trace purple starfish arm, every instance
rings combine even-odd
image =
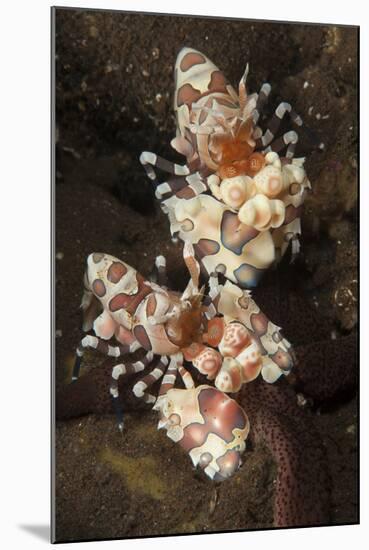
[[[278,527],[312,525],[321,525],[329,523],[330,499],[330,481],[325,450],[319,435],[312,426],[311,414],[298,406],[295,392],[285,379],[273,385],[256,382],[253,387],[247,384],[239,399],[250,419],[250,436],[255,446],[263,442],[272,454],[277,465],[277,477],[275,491],[274,514],[274,525]]]

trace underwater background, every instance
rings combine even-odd
[[[309,128],[298,146],[296,156],[307,156],[305,167],[314,191],[307,198],[302,219],[302,249],[298,263],[290,265],[287,257],[279,268],[266,274],[253,294],[265,314],[280,326],[297,351],[301,363],[292,382],[293,393],[277,387],[264,396],[266,402],[276,400],[278,391],[287,404],[283,415],[294,415],[293,405],[299,407],[296,424],[285,429],[296,438],[290,449],[301,448],[300,508],[310,500],[322,508],[314,524],[357,523],[357,368],[356,345],[357,305],[357,80],[358,32],[357,28],[134,14],[57,8],[55,14],[56,181],[55,186],[56,269],[56,457],[56,540],[66,541],[273,527],[273,505],[279,465],[266,440],[250,441],[239,473],[220,485],[210,482],[203,473],[194,471],[188,456],[156,428],[158,416],[131,394],[134,378],[126,380],[121,390],[126,420],[124,435],[118,432],[109,399],[109,377],[113,362],[95,354],[87,354],[79,384],[69,385],[76,347],[82,335],[80,306],[86,257],[93,251],[115,255],[148,276],[158,254],[166,256],[171,288],[181,291],[188,280],[181,245],[171,242],[168,219],[161,212],[138,157],[143,150],[153,151],[171,160],[182,160],[169,146],[176,129],[173,110],[173,68],[178,51],[186,44],[206,54],[236,86],[249,61],[248,90],[258,91],[262,82],[271,82],[270,114],[281,99],[290,102]],[[263,397],[256,380],[239,396],[246,404]],[[293,525],[309,525],[309,515],[295,514]]]

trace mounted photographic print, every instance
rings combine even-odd
[[[358,27],[166,15],[54,7],[52,11],[54,272],[53,437],[53,541],[64,542],[350,524],[358,523],[357,409],[357,310],[358,288],[357,255],[357,95]]]

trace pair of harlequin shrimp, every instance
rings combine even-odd
[[[303,123],[286,102],[279,105],[264,134],[258,124],[261,110],[270,92],[270,84],[264,84],[258,94],[247,95],[246,89],[247,67],[240,83],[238,96],[215,65],[202,54],[185,47],[178,55],[176,66],[175,108],[177,119],[177,136],[172,142],[173,147],[186,157],[186,166],[172,164],[152,153],[143,153],[140,159],[156,188],[156,194],[169,217],[171,233],[184,241],[184,259],[190,274],[189,283],[182,294],[168,289],[166,283],[166,262],[162,256],[156,257],[157,282],[146,279],[131,266],[107,254],[95,253],[88,257],[82,306],[84,317],[83,329],[88,333],[77,348],[73,379],[78,379],[84,349],[91,348],[117,359],[142,348],[147,353],[137,362],[121,362],[113,367],[110,389],[120,428],[124,428],[117,381],[122,375],[148,370],[133,386],[133,392],[159,412],[159,428],[165,428],[169,437],[180,444],[190,456],[195,466],[199,465],[212,480],[225,480],[239,468],[249,429],[249,420],[241,406],[226,394],[236,392],[260,374],[266,382],[273,383],[282,375],[288,375],[293,365],[293,351],[281,332],[260,310],[246,288],[256,284],[262,272],[293,243],[293,252],[297,252],[301,206],[309,183],[303,168],[303,159],[292,159],[298,136],[293,130],[274,140],[282,117],[287,113],[298,127]],[[214,384],[195,385],[185,361]],[[170,173],[171,177],[164,184],[157,181],[154,166]],[[200,267],[208,279],[208,293],[199,287]],[[161,379],[158,395],[152,392],[152,386]],[[174,388],[178,374],[185,389]],[[229,279],[223,284],[219,284],[218,273]],[[283,148],[287,148],[285,158],[278,155]]]

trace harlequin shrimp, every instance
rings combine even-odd
[[[156,260],[158,283],[146,279],[131,266],[113,256],[95,252],[88,257],[84,283],[85,288],[81,305],[84,315],[83,330],[90,333],[81,340],[76,352],[73,380],[78,378],[84,351],[89,348],[116,359],[126,356],[141,348],[145,351],[144,357],[139,361],[119,363],[113,367],[110,390],[117,416],[119,429],[123,430],[123,418],[119,400],[118,380],[122,375],[137,373],[148,368],[148,372],[133,385],[133,393],[160,412],[159,427],[165,427],[170,438],[179,442],[190,455],[195,465],[200,465],[211,478],[223,479],[238,468],[249,427],[246,414],[238,404],[225,394],[239,391],[242,384],[254,380],[260,373],[266,381],[272,383],[283,374],[288,374],[293,366],[293,355],[290,344],[282,335],[279,328],[266,318],[252,299],[249,291],[243,291],[228,281],[224,286],[220,285],[216,274],[210,278],[208,295],[199,286],[200,268],[190,244],[185,245],[185,260],[191,276],[188,285],[182,294],[168,289],[166,285],[165,259],[160,255]],[[210,381],[215,381],[215,388],[207,384],[195,387],[191,374],[183,365],[186,360]],[[158,394],[150,393],[152,386],[162,378]],[[178,373],[186,389],[174,388]]]
[[[174,107],[177,123],[177,134],[171,143],[172,147],[186,158],[186,165],[174,164],[150,152],[142,152],[140,160],[154,185],[163,210],[169,215],[171,235],[193,244],[196,256],[207,276],[219,269],[229,279],[243,288],[255,286],[264,271],[283,256],[292,241],[292,258],[300,251],[298,237],[301,233],[301,208],[310,184],[303,167],[305,158],[293,158],[299,134],[293,129],[276,138],[283,118],[288,117],[296,128],[302,127],[302,119],[292,110],[290,103],[283,102],[277,107],[264,132],[259,125],[260,116],[271,90],[270,84],[264,83],[258,93],[248,94],[246,87],[248,64],[239,84],[238,95],[222,73],[204,54],[190,48],[183,48],[178,55],[175,66],[175,86]],[[167,181],[159,184],[154,167],[171,174]]]

